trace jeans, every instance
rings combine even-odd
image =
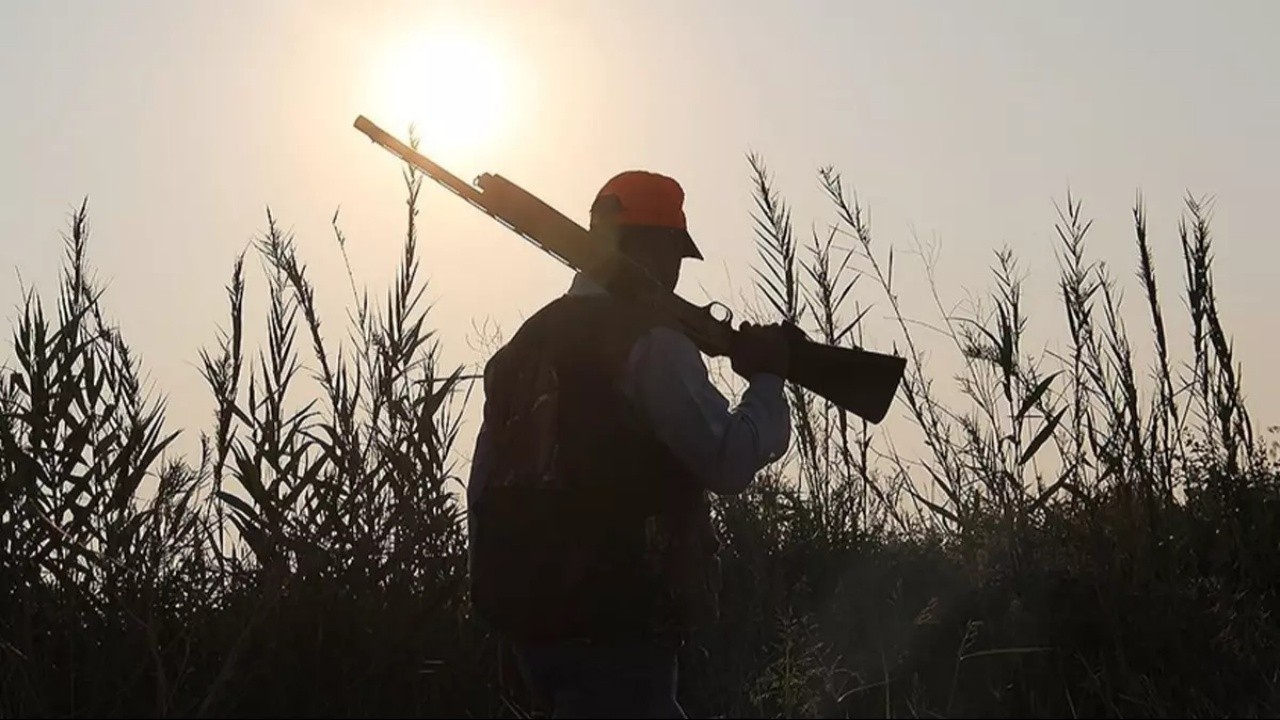
[[[677,644],[643,640],[617,643],[570,642],[553,645],[515,647],[515,653],[521,671],[534,692],[552,705],[553,718],[686,718],[676,698],[677,678]]]

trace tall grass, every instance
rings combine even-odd
[[[1279,713],[1280,634],[1275,629],[1279,537],[1276,448],[1259,439],[1244,403],[1244,378],[1216,301],[1209,203],[1188,197],[1179,234],[1188,338],[1169,334],[1170,281],[1155,268],[1142,198],[1133,207],[1135,264],[1149,336],[1125,327],[1121,281],[1089,252],[1093,228],[1078,199],[1068,196],[1057,221],[1058,292],[1066,333],[1064,353],[1034,352],[1027,342],[1027,278],[1009,249],[994,252],[990,290],[956,314],[937,290],[936,255],[920,253],[936,318],[909,317],[901,301],[895,248],[873,237],[868,213],[833,167],[818,172],[832,215],[802,238],[762,158],[750,157],[758,249],[756,279],[766,317],[789,319],[825,343],[858,345],[870,310],[893,319],[891,343],[911,360],[890,425],[872,427],[793,386],[794,453],[743,495],[716,503],[716,521],[725,540],[723,622],[696,633],[682,653],[683,702],[692,713],[732,716],[1258,716]],[[54,311],[28,290],[12,324],[12,352],[0,380],[0,715],[219,716],[331,715],[524,716],[539,710],[512,674],[502,645],[472,616],[466,595],[466,544],[455,450],[473,377],[444,364],[427,305],[416,207],[424,178],[406,168],[405,238],[395,278],[378,303],[351,280],[353,306],[345,333],[321,322],[314,287],[293,239],[268,211],[263,237],[230,266],[226,321],[199,364],[215,408],[197,458],[173,457],[162,401],[144,393],[138,365],[120,331],[109,323],[91,269],[87,205],[73,212]],[[960,364],[956,378],[940,378],[927,361],[939,338]],[[246,296],[265,295],[264,317],[246,317]],[[264,348],[246,348],[247,327],[264,329]],[[1152,367],[1140,369],[1135,348],[1150,342]],[[245,272],[250,258],[261,263],[260,282]],[[334,233],[345,255],[346,237],[334,216]]]
[[[1068,196],[1058,221],[1059,294],[1068,337],[1066,354],[1032,353],[1027,346],[1024,281],[1016,256],[1006,248],[995,251],[992,289],[964,311],[949,313],[937,290],[935,256],[921,252],[937,319],[907,317],[895,283],[895,251],[874,241],[865,210],[831,167],[818,174],[834,210],[829,232],[812,238],[813,266],[797,269],[787,207],[758,157],[750,161],[758,202],[763,291],[775,317],[808,320],[808,329],[825,340],[855,343],[866,310],[843,307],[854,282],[871,283],[897,329],[897,346],[911,360],[898,401],[911,426],[894,437],[831,417],[813,398],[793,405],[797,445],[787,474],[799,483],[763,482],[750,497],[722,504],[722,519],[734,560],[725,595],[745,605],[706,646],[734,660],[702,677],[765,682],[770,691],[753,697],[728,684],[719,699],[737,714],[912,715],[1264,715],[1277,712],[1277,634],[1267,619],[1276,609],[1277,453],[1258,445],[1243,398],[1242,381],[1216,299],[1207,203],[1187,197],[1180,235],[1191,336],[1185,364],[1175,365],[1141,197],[1133,208],[1137,274],[1151,320],[1154,364],[1144,384],[1124,317],[1119,283],[1106,265],[1088,258],[1091,226],[1078,199]],[[927,365],[921,327],[946,340],[961,363],[953,387],[962,401],[948,400]],[[895,448],[914,432],[924,454],[905,456]],[[879,519],[868,518],[866,499],[883,500]],[[851,445],[881,462],[849,461]]]

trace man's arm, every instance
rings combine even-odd
[[[720,494],[735,494],[745,490],[760,469],[785,454],[791,435],[789,406],[783,392],[784,382],[780,376],[764,372],[752,375],[739,406],[731,410],[728,401],[711,382],[698,348],[684,335],[670,328],[658,327],[639,340],[631,352],[624,390],[650,423],[659,437],[708,489]]]

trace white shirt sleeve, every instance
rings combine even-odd
[[[735,494],[745,490],[760,469],[783,456],[789,446],[791,430],[789,409],[781,376],[764,373],[753,375],[739,405],[731,411],[728,401],[712,383],[699,351],[689,338],[675,330],[659,326],[640,339],[632,349],[623,390],[651,424],[658,437],[708,489],[719,494]]]

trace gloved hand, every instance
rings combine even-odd
[[[748,380],[754,374],[763,372],[785,377],[787,373],[790,353],[789,344],[794,331],[779,323],[760,325],[743,322],[734,336],[730,354],[731,364],[734,371]]]

